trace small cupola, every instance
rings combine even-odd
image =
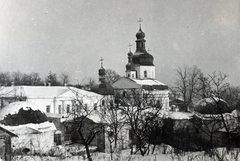
[[[102,58],[100,59],[101,63],[101,67],[98,71],[99,79],[100,82],[105,82],[105,79],[106,71],[103,67],[103,60],[105,59]]]

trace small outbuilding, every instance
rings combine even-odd
[[[2,160],[7,161],[11,161],[12,156],[12,152],[11,147],[12,147],[11,142],[11,137],[17,137],[17,135],[0,126],[0,156]]]

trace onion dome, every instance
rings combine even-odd
[[[145,38],[145,34],[141,29],[140,27],[139,30],[136,34],[136,38],[139,39],[144,39]]]
[[[132,60],[134,64],[144,65],[148,66],[152,66],[154,65],[153,62],[154,59],[153,56],[145,51],[146,52],[142,54],[140,53],[135,53],[133,56]]]
[[[194,111],[202,114],[217,114],[230,113],[231,111],[227,103],[222,99],[216,97],[213,97],[209,98],[205,98],[199,101],[194,107]]]
[[[132,63],[132,59],[133,53],[130,51],[129,50],[128,57],[128,63],[126,64],[126,68],[127,72],[129,70],[131,70]]]
[[[105,75],[106,72],[104,68],[102,66],[98,71],[99,73],[97,74],[101,75]]]
[[[147,53],[141,54],[139,56],[139,64],[142,65],[148,65],[153,66],[153,56],[150,54],[146,52]]]
[[[154,66],[153,62],[153,58],[154,59],[152,55],[147,52],[145,48],[145,33],[141,30],[141,26],[139,29],[139,30],[136,35],[137,38],[136,43],[136,52],[134,54],[132,58],[132,62],[135,64],[143,65],[148,66]]]

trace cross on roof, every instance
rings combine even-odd
[[[151,51],[149,47],[147,50],[149,53]]]
[[[131,51],[131,46],[132,46],[129,42],[128,48],[129,46],[129,51]]]
[[[103,67],[103,60],[104,60],[101,56],[100,62],[101,60],[101,67]]]
[[[139,20],[136,22],[139,22],[139,26],[141,29],[141,22],[143,22],[143,21],[140,17]]]

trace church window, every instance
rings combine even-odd
[[[147,78],[147,71],[145,69],[144,73],[144,77]]]
[[[50,113],[50,105],[47,105],[46,108],[46,113]]]

